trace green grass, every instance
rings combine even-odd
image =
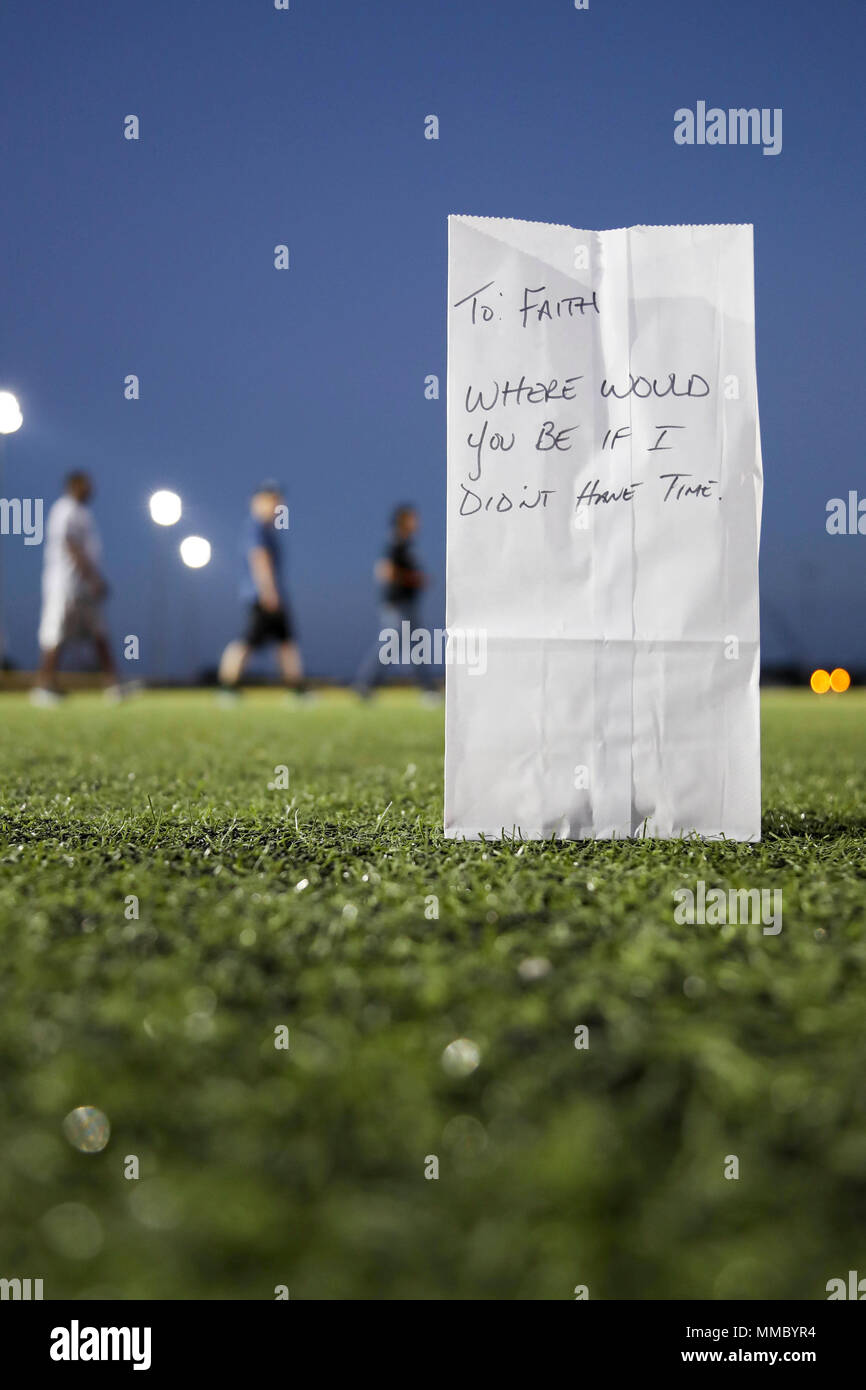
[[[593,1298],[824,1298],[826,1280],[866,1266],[866,968],[863,780],[866,699],[781,692],[764,696],[764,839],[759,846],[650,842],[535,844],[445,842],[441,830],[442,714],[396,692],[367,708],[337,697],[294,710],[268,692],[226,711],[205,695],[151,695],[116,709],[80,695],[56,711],[33,710],[17,696],[1,699],[0,874],[0,1276],[44,1278],[46,1297],[270,1298],[281,1284],[296,1298],[568,1299],[584,1283]],[[784,931],[674,925],[672,890],[701,878],[711,885],[783,889]],[[113,1137],[101,1155],[81,1155],[62,1137],[63,1116],[84,1103],[108,1113]],[[440,1058],[458,1037],[476,1042],[481,1062],[469,1076],[449,1075]],[[290,768],[289,790],[268,790],[278,764]],[[527,958],[549,963],[535,980],[519,973]],[[439,1181],[424,1180],[425,1156],[439,1156]],[[739,1181],[722,1176],[728,1154],[739,1156]],[[274,1049],[276,1026],[290,1028],[289,1051]],[[125,1156],[138,1156],[140,1180],[124,1178]],[[574,1028],[589,1026],[589,1049],[574,1049]],[[129,894],[139,897],[139,920],[124,917]],[[424,914],[430,895],[438,897],[438,921]]]

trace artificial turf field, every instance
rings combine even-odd
[[[571,1299],[578,1284],[593,1298],[824,1299],[827,1280],[866,1268],[866,877],[864,868],[866,696],[764,693],[764,841],[756,846],[653,842],[535,844],[446,842],[441,831],[443,714],[398,691],[363,706],[338,693],[302,707],[263,691],[226,710],[207,693],[151,694],[114,708],[94,696],[73,696],[58,710],[34,710],[19,696],[0,698],[0,1059],[0,1276],[44,1278],[44,1298],[271,1299],[282,1284],[294,1299]],[[711,886],[783,889],[784,929],[675,925],[672,891],[701,879]],[[106,1111],[113,1135],[101,1154],[81,1154],[62,1137],[63,1116],[81,1104]],[[443,1049],[461,1037],[477,1045],[479,1065],[459,1075],[443,1067]],[[278,766],[288,768],[289,789],[269,789]],[[739,1157],[739,1180],[723,1177],[727,1155]],[[424,1178],[427,1156],[438,1156],[439,1180]],[[576,1026],[588,1026],[588,1049],[574,1048]],[[123,1176],[129,1155],[139,1158],[139,1179]],[[289,1028],[289,1050],[274,1047],[279,1026]]]

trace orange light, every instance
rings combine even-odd
[[[831,682],[831,678],[828,672],[822,669],[818,669],[813,672],[811,677],[810,684],[812,689],[815,693],[822,694],[827,692],[830,688]]]
[[[849,689],[851,682],[850,674],[843,668],[835,668],[830,675],[830,684],[833,691],[837,693],[843,693]]]

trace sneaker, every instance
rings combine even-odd
[[[218,704],[225,708],[236,706],[240,702],[241,696],[239,691],[233,688],[228,687],[224,687],[217,692],[216,699]]]
[[[103,692],[103,696],[105,700],[111,703],[118,703],[138,693],[141,687],[141,683],[137,681],[132,682],[116,683],[105,688]]]
[[[299,704],[308,706],[318,703],[318,695],[313,691],[308,689],[300,690],[295,690],[289,689],[286,693],[286,701],[292,705]]]
[[[63,699],[63,695],[59,692],[47,687],[35,686],[30,690],[30,702],[33,706],[46,708],[55,707],[61,703]]]

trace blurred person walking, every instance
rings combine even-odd
[[[281,590],[282,555],[277,533],[277,523],[287,513],[280,484],[270,480],[261,484],[251,497],[249,513],[242,535],[241,599],[247,606],[247,621],[243,635],[229,643],[223,653],[219,668],[219,679],[225,694],[235,693],[251,653],[267,645],[276,644],[280,673],[286,688],[299,694],[306,694],[301,653],[295,637],[291,610]]]
[[[85,471],[75,471],[66,476],[63,495],[50,508],[46,526],[42,582],[42,607],[38,637],[42,657],[36,685],[31,692],[31,702],[43,706],[56,705],[62,697],[57,685],[58,663],[64,647],[71,642],[88,642],[94,648],[100,668],[108,683],[105,693],[109,698],[120,698],[125,692],[118,682],[116,669],[110,649],[103,608],[109,589],[100,569],[101,545],[96,525],[88,505],[93,495],[93,481]]]
[[[416,559],[413,542],[419,528],[419,515],[414,505],[401,504],[392,513],[390,534],[383,553],[375,565],[374,574],[381,586],[380,607],[380,637],[364,656],[355,679],[354,688],[362,698],[368,698],[384,677],[383,649],[380,644],[385,629],[397,633],[401,651],[403,632],[411,633],[415,630],[422,590],[429,584],[428,578]],[[429,698],[439,700],[430,664],[409,662],[398,664],[397,670],[407,670]]]

